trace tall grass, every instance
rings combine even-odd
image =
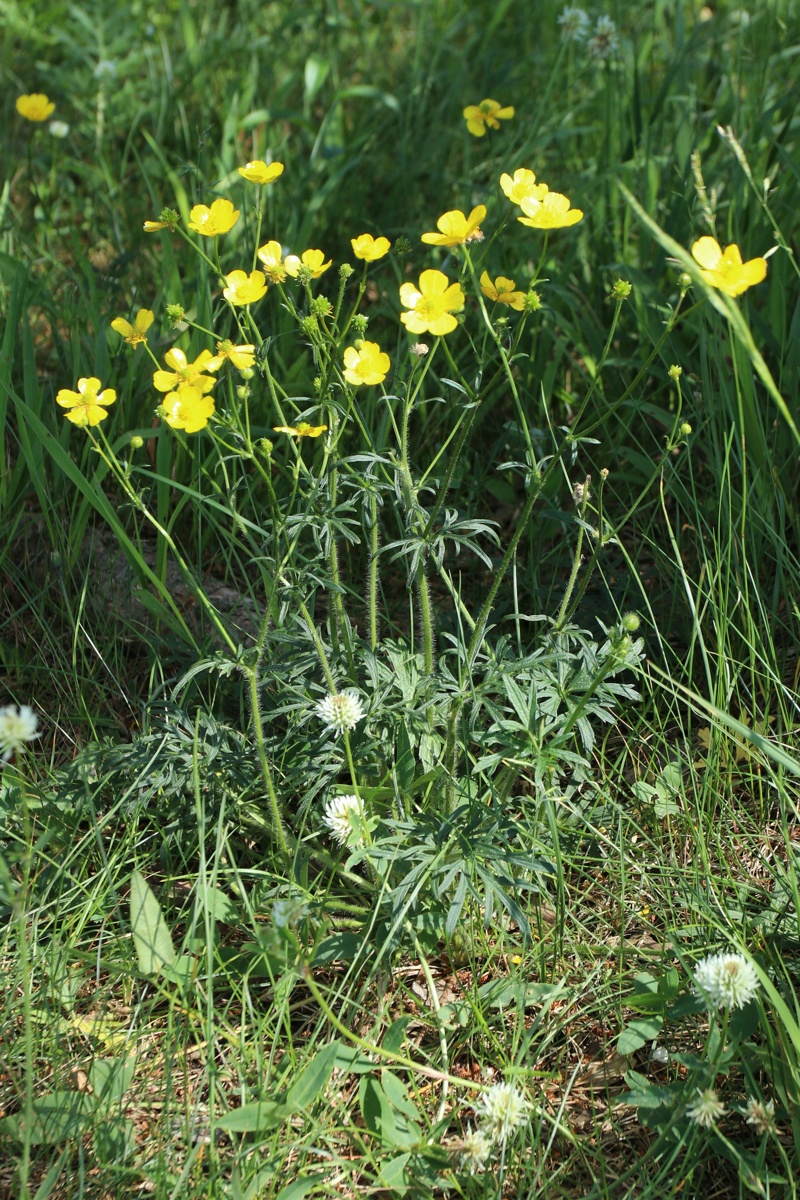
[[[298,1198],[348,1194],[504,1196],[796,1195],[800,1073],[797,840],[798,336],[796,58],[800,32],[795,0],[702,9],[684,2],[591,7],[589,36],[604,13],[615,21],[620,44],[607,62],[565,37],[556,3],[226,3],[0,0],[5,115],[0,232],[0,706],[35,704],[42,736],[4,763],[0,785],[0,903],[5,914],[0,1195]],[[232,196],[243,217],[221,241],[223,273],[250,263],[256,246],[273,237],[294,252],[320,246],[335,265],[312,289],[271,287],[245,339],[263,338],[252,380],[233,379],[217,431],[177,437],[157,416],[151,361],[108,329],[112,318],[155,310],[151,350],[214,348],[190,323],[242,341],[213,269],[179,236],[142,234],[142,221]],[[420,244],[443,211],[490,205],[471,259],[538,291],[536,311],[482,313],[465,254]],[[469,295],[463,326],[413,361],[399,318],[398,286],[437,266]],[[583,221],[546,239],[518,225],[496,181],[524,165],[586,212]],[[688,248],[704,234],[768,259],[767,281],[730,302],[699,279]],[[759,984],[742,1009],[712,1010],[692,984],[696,962],[715,952],[738,953]],[[355,301],[393,367],[384,387],[347,392],[338,374]],[[119,397],[95,437],[65,422],[55,394],[95,375]],[[482,1156],[474,1150],[490,1085],[506,1082],[526,1099],[525,1116]],[[368,715],[340,738],[325,735],[314,705],[344,687],[356,688]],[[516,107],[515,118],[479,140],[467,133],[461,109],[488,96]],[[237,168],[255,157],[287,164],[258,217]],[[393,254],[348,281],[336,273],[365,229],[394,242]],[[56,103],[65,138],[17,117],[15,96],[44,90]],[[362,811],[339,846],[324,821],[326,802],[356,791]],[[330,426],[322,439],[293,442],[272,428],[304,420]],[[726,1107],[707,1127],[690,1114],[709,1087]]]

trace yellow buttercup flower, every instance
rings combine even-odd
[[[298,422],[297,426],[281,426],[273,427],[273,431],[287,434],[298,439],[304,437],[317,438],[328,429],[327,425],[313,426],[306,422]]]
[[[187,433],[194,433],[204,428],[215,411],[215,403],[213,397],[200,391],[197,387],[185,385],[165,396],[159,409],[170,427],[183,430]]]
[[[318,278],[332,265],[332,260],[324,261],[324,253],[318,249],[308,249],[299,257],[295,255],[288,255],[284,261],[284,269],[289,276],[296,278],[301,267],[304,266],[308,268],[313,278]]]
[[[515,110],[513,106],[502,107],[498,102],[492,99],[485,99],[478,105],[467,106],[463,111],[463,116],[466,121],[468,131],[476,137],[481,137],[485,135],[487,127],[495,129],[500,129],[499,121],[514,118]]]
[[[437,224],[440,233],[429,232],[422,235],[421,239],[424,243],[442,246],[453,246],[481,239],[482,235],[479,226],[487,211],[485,205],[480,205],[472,209],[468,218],[459,210],[452,210],[445,213],[438,219]]]
[[[217,354],[207,363],[207,369],[216,370],[222,365],[225,360],[229,361],[233,367],[240,371],[247,370],[253,367],[255,362],[255,346],[251,344],[235,345],[229,340],[217,341]]]
[[[193,363],[189,364],[184,352],[178,348],[172,348],[165,356],[165,363],[172,368],[171,372],[159,369],[154,373],[153,380],[155,388],[162,392],[169,392],[189,386],[202,394],[209,393],[217,381],[211,376],[203,373],[208,370],[217,370],[215,362],[209,350],[203,350]]]
[[[534,199],[524,199],[519,203],[525,216],[516,218],[522,223],[533,228],[549,230],[574,225],[582,219],[584,214],[581,210],[571,209],[569,199],[560,193],[548,192],[541,201]]]
[[[188,224],[189,229],[203,236],[211,237],[226,233],[235,225],[239,218],[240,214],[239,210],[235,210],[230,200],[224,199],[216,199],[210,207],[200,204],[192,207]]]
[[[701,275],[709,285],[722,291],[732,297],[736,297],[752,286],[763,281],[767,272],[767,262],[762,256],[743,262],[738,245],[732,243],[723,250],[715,239],[709,236],[703,236],[691,246],[691,253],[701,268]]]
[[[525,305],[525,293],[515,290],[515,280],[499,275],[493,284],[488,273],[484,271],[480,278],[481,292],[494,302],[505,304],[518,311],[522,311]]]
[[[523,200],[531,200],[542,201],[550,189],[547,184],[535,184],[536,177],[533,171],[523,168],[518,168],[511,177],[508,173],[503,173],[500,177],[500,185],[506,197],[516,204],[521,204]]]
[[[101,390],[100,380],[95,377],[85,377],[78,380],[77,391],[62,389],[56,394],[56,403],[62,407],[69,410],[65,414],[66,419],[80,427],[95,426],[108,416],[107,408],[116,401],[116,392],[112,389]]]
[[[344,377],[347,382],[356,387],[362,385],[376,385],[382,383],[391,366],[389,355],[382,351],[376,342],[362,341],[354,347],[347,347],[344,352]]]
[[[158,231],[168,227],[168,223],[166,222],[155,220],[146,220],[143,224],[143,231],[149,233]]]
[[[16,111],[24,118],[33,122],[42,122],[48,119],[55,109],[55,105],[46,94],[35,93],[20,95],[16,101]]]
[[[223,289],[223,297],[236,306],[242,306],[257,302],[266,294],[267,288],[265,276],[261,270],[250,271],[249,275],[242,270],[236,270],[226,275],[227,287]]]
[[[412,334],[430,333],[436,336],[444,335],[455,329],[458,323],[452,313],[463,311],[466,297],[458,283],[451,284],[444,272],[433,269],[422,271],[419,280],[419,289],[409,282],[402,284],[399,290],[401,302],[409,311],[400,314],[401,321]]]
[[[253,160],[237,170],[248,181],[261,185],[271,184],[284,172],[284,164],[277,162],[268,164],[261,160]]]
[[[371,235],[366,233],[350,240],[354,256],[367,262],[373,262],[379,260],[387,254],[390,248],[390,241],[385,237],[380,237],[376,239]]]
[[[135,347],[147,341],[146,334],[153,322],[155,316],[151,310],[142,309],[137,312],[133,325],[123,318],[115,318],[111,323],[111,328],[123,336],[128,343]]]
[[[267,278],[273,283],[282,283],[286,277],[286,271],[284,267],[282,248],[280,243],[275,240],[271,240],[257,250],[257,255],[263,266]]]

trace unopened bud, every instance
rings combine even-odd
[[[678,281],[678,285],[681,290],[685,292],[691,286],[692,282],[691,276],[688,273],[684,272],[679,275]]]
[[[612,296],[617,300],[622,300],[626,299],[630,296],[632,289],[631,283],[622,279],[617,279],[612,288]]]
[[[640,628],[640,620],[639,615],[633,612],[630,612],[623,615],[621,622],[622,629],[627,633],[634,633]]]
[[[682,436],[689,436],[692,432],[692,427],[689,423],[685,422],[680,426],[680,432]]]
[[[133,435],[130,440],[130,445],[133,450],[137,450],[143,446],[144,442],[142,437],[138,435]]]
[[[671,379],[676,382],[679,380],[682,374],[682,368],[678,365],[671,365],[668,370],[668,374]]]

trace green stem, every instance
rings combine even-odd
[[[467,653],[467,664],[473,666],[479,649],[485,627],[504,576],[514,557],[517,547],[530,519],[535,504],[541,492],[546,475],[538,474],[531,482],[528,498],[506,551],[499,567],[495,573],[491,587],[478,616]],[[547,473],[561,456],[560,449],[551,461]]]
[[[554,632],[557,633],[564,627],[565,619],[582,560],[582,547],[585,531],[582,525],[578,526],[578,535],[573,560],[572,567],[563,598],[554,626]],[[580,510],[580,519],[585,521],[585,514],[589,499],[589,491],[591,476],[586,476]]]
[[[325,1000],[314,981],[310,967],[306,964],[301,971],[301,975],[323,1014],[333,1027],[347,1039],[370,1055],[378,1057],[398,1067],[402,1067],[431,1079],[478,1091],[485,1091],[487,1086],[472,1080],[454,1076],[423,1064],[416,1063],[406,1056],[389,1051],[362,1038],[337,1017]]]
[[[378,642],[378,617],[377,613],[379,580],[379,555],[380,533],[378,518],[377,496],[373,493],[370,498],[370,553],[368,583],[368,604],[370,647],[374,653]]]
[[[267,757],[263,733],[263,724],[259,697],[257,668],[253,667],[246,670],[250,695],[251,713],[252,722],[259,759],[266,788],[272,819],[273,832],[279,844],[281,852],[285,859],[291,859],[290,850],[284,829],[282,816]]]

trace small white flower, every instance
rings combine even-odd
[[[100,59],[97,63],[93,72],[96,79],[101,80],[111,80],[115,78],[117,73],[117,59]]]
[[[718,954],[705,957],[697,965],[694,972],[695,989],[706,1001],[710,1008],[742,1008],[757,994],[760,985],[757,973],[751,963],[741,954]]]
[[[483,1172],[492,1150],[492,1139],[478,1127],[474,1131],[468,1126],[467,1133],[461,1145],[458,1155],[458,1160],[461,1170],[468,1171],[470,1175]]]
[[[765,1103],[754,1097],[748,1097],[745,1113],[745,1119],[748,1124],[754,1127],[760,1135],[775,1131],[775,1103],[771,1100]]]
[[[344,795],[331,798],[325,806],[324,821],[332,835],[340,845],[344,845],[357,828],[357,824],[365,820],[365,811],[361,799],[355,795]]]
[[[70,130],[69,124],[60,120],[54,120],[49,123],[48,128],[51,135],[57,138],[62,139],[66,138],[69,134]]]
[[[416,342],[410,349],[411,354],[417,357],[422,357],[428,354],[429,350],[429,346],[427,344],[420,342]]]
[[[343,692],[326,696],[316,704],[315,709],[316,714],[326,725],[329,731],[338,736],[341,732],[353,730],[358,722],[364,718],[365,714],[358,693],[353,689],[348,689]]]
[[[725,1112],[725,1105],[718,1098],[714,1088],[708,1088],[703,1090],[696,1088],[698,1099],[695,1104],[687,1110],[687,1116],[699,1126],[707,1128],[711,1128]]]
[[[562,37],[565,41],[581,42],[586,40],[589,32],[590,22],[588,15],[583,9],[575,6],[566,6],[558,18],[558,23],[561,27]]]
[[[499,1083],[492,1086],[480,1096],[476,1106],[484,1123],[487,1134],[494,1140],[503,1140],[514,1129],[526,1122],[529,1103],[521,1091],[508,1083]]]
[[[590,56],[600,61],[604,61],[614,56],[619,48],[619,39],[614,21],[609,17],[603,14],[597,21],[594,34],[587,43],[587,50]]]
[[[26,743],[37,739],[38,718],[32,707],[25,705],[18,708],[14,704],[0,708],[0,760],[8,762],[14,753],[22,750]]]

